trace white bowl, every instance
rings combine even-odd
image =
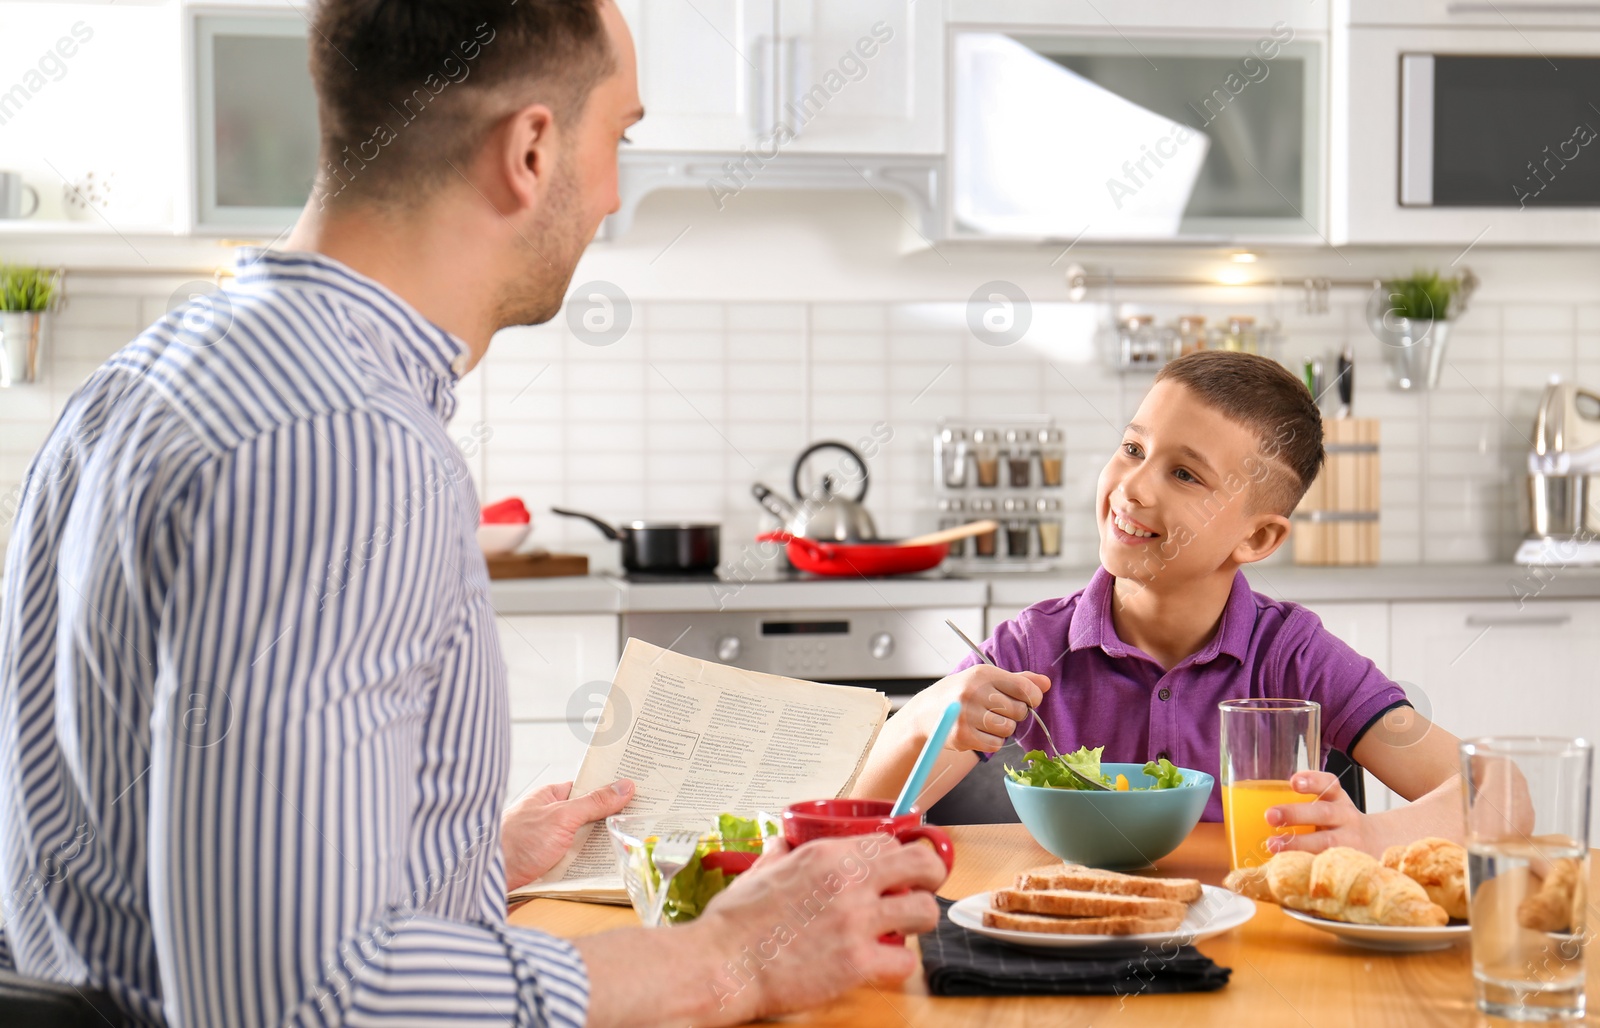
[[[532,524],[480,524],[476,531],[476,540],[485,558],[503,557],[512,554],[531,533]]]

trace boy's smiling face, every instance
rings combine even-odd
[[[1270,441],[1264,441],[1251,429],[1202,402],[1188,387],[1176,381],[1158,381],[1146,396],[1100,476],[1096,492],[1101,563],[1114,577],[1173,583],[1199,578],[1271,555],[1287,536],[1289,520],[1271,505],[1272,477],[1289,473],[1269,452]]]

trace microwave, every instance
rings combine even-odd
[[[1342,88],[1336,88],[1331,231],[1335,242],[1470,245],[1581,245],[1600,240],[1600,6],[1458,2],[1402,4],[1411,11],[1354,3]],[[1373,17],[1361,22],[1364,7]]]

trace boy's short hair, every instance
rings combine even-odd
[[[1256,433],[1259,442],[1258,465],[1246,469],[1257,486],[1252,507],[1290,515],[1316,477],[1324,459],[1322,422],[1319,408],[1304,384],[1285,368],[1269,358],[1233,351],[1201,351],[1172,360],[1160,371],[1155,381],[1173,381],[1186,386],[1205,404]]]

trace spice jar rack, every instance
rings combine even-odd
[[[965,570],[1040,570],[1054,567],[1061,560],[1062,548],[1065,436],[1049,417],[1000,423],[971,424],[942,420],[934,432],[933,467],[938,528],[947,528],[990,518],[1000,523],[998,530],[953,543],[946,564]]]
[[[1122,318],[1105,334],[1103,347],[1106,362],[1117,371],[1157,370],[1170,360],[1199,350],[1216,349],[1275,356],[1282,340],[1281,326],[1273,319],[1259,325],[1253,316],[1238,314],[1227,316],[1208,326],[1206,317],[1198,314],[1182,315],[1168,323],[1160,323],[1152,314],[1133,314]]]

